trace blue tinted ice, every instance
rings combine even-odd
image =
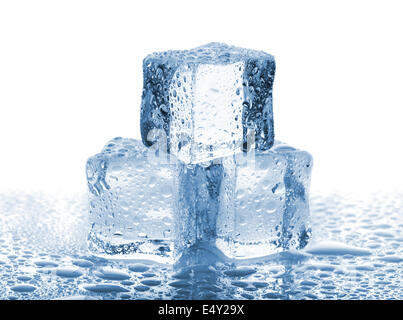
[[[262,256],[290,249],[299,249],[305,247],[310,236],[309,201],[309,188],[312,165],[312,158],[310,154],[276,141],[272,149],[255,153],[255,157],[246,161],[243,154],[235,155],[236,171],[236,181],[234,187],[234,207],[223,216],[229,215],[224,221],[231,221],[232,223],[221,224],[217,240],[217,246],[229,257],[242,259]]]
[[[257,149],[266,150],[272,146],[274,139],[272,101],[272,91],[275,69],[274,57],[264,52],[245,49],[218,43],[211,43],[200,47],[184,51],[170,51],[151,54],[143,60],[143,70],[144,84],[141,108],[141,133],[143,142],[149,146],[155,141],[153,128],[162,130],[166,133],[169,151],[185,163],[196,163],[233,154],[235,150],[243,147],[250,132],[254,132]]]
[[[176,252],[179,257],[185,249],[195,246],[201,246],[205,245],[208,247],[214,246],[217,236],[220,232],[220,224],[226,224],[224,220],[231,216],[227,213],[232,209],[234,198],[234,184],[236,176],[236,170],[233,156],[209,161],[199,164],[185,164],[181,162],[178,163],[178,172],[176,176],[176,185],[175,190],[177,190],[176,202]]]
[[[86,167],[89,191],[91,230],[89,236],[89,248],[94,254],[110,256],[119,255],[163,261],[168,261],[172,258],[173,237],[173,166],[167,163],[151,161],[147,148],[139,140],[116,138],[106,144],[101,153],[89,158]]]
[[[216,245],[225,255],[231,258],[242,259],[259,257],[290,249],[304,248],[310,236],[309,211],[309,187],[312,164],[312,158],[309,153],[295,149],[277,141],[271,150],[258,151],[252,156],[242,153],[196,165],[181,165],[178,180],[177,213],[179,217],[177,226],[180,237],[176,246],[178,251],[196,244]]]

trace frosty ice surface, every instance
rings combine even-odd
[[[149,151],[140,140],[116,138],[106,144],[102,152],[88,159],[86,168],[89,191],[91,229],[89,236],[89,248],[95,254],[113,257],[117,255],[123,255],[131,258],[150,259],[163,262],[169,262],[172,257],[173,239],[173,165],[154,159],[150,162]]]
[[[274,57],[264,52],[245,49],[218,43],[211,43],[191,50],[155,53],[146,57],[143,62],[143,74],[144,80],[141,110],[141,133],[143,142],[147,145],[154,143],[153,129],[161,129],[166,133],[169,151],[182,161],[193,164],[233,154],[235,150],[242,148],[250,131],[255,132],[256,146],[258,150],[268,150],[274,141],[272,102],[272,91],[275,69]]]

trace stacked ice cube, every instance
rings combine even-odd
[[[259,51],[249,50],[218,43],[211,43],[191,50],[155,53],[146,57],[143,62],[144,84],[141,108],[141,140],[115,138],[107,144],[101,153],[89,159],[87,163],[87,177],[90,194],[90,209],[91,229],[89,237],[90,250],[98,255],[126,257],[172,262],[188,249],[195,246],[204,246],[220,249],[228,258],[243,259],[263,256],[285,250],[305,247],[310,236],[309,217],[309,185],[313,158],[309,154],[274,140],[272,97],[275,63],[273,56]]]

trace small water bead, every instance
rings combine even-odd
[[[236,269],[224,271],[225,275],[226,275],[230,277],[245,277],[250,275],[256,272],[256,271],[257,270],[245,267],[244,267],[242,268]]]
[[[374,271],[375,269],[374,267],[362,265],[363,266],[356,266],[356,268],[355,269],[359,271]]]
[[[95,265],[91,262],[87,260],[73,260],[72,263],[73,265],[84,268],[90,268],[94,266]]]
[[[261,297],[264,299],[283,299],[287,297],[282,294],[275,292],[269,292],[265,294]]]
[[[83,274],[80,270],[73,268],[58,268],[55,273],[56,273],[57,276],[65,278],[77,278],[83,275]]]
[[[254,292],[258,290],[258,288],[249,286],[242,289],[249,292]]]
[[[264,288],[268,286],[268,283],[266,282],[258,281],[254,281],[256,282],[252,282],[252,285],[256,287],[257,288]]]
[[[179,280],[175,281],[168,283],[169,286],[177,288],[185,288],[190,286],[192,285],[188,282],[183,280]]]
[[[134,286],[134,289],[137,291],[144,292],[150,290],[150,287],[142,285],[137,285],[139,286]]]
[[[374,235],[377,236],[387,238],[392,238],[395,236],[392,233],[380,231],[379,232],[375,232]]]
[[[128,269],[133,272],[144,272],[150,269],[149,268],[149,267],[145,265],[141,264],[133,264],[128,266]]]
[[[53,268],[58,266],[59,265],[55,262],[48,260],[39,260],[34,262],[38,267],[49,268]]]
[[[146,278],[154,277],[157,275],[154,273],[143,273],[142,276]]]
[[[125,280],[121,281],[121,283],[122,285],[131,286],[135,284],[135,282],[127,280]]]
[[[386,256],[379,259],[386,262],[395,263],[399,263],[403,261],[403,258],[395,255],[388,255],[390,256]]]
[[[89,285],[84,285],[83,288],[88,291],[99,293],[112,293],[125,292],[129,292],[129,290],[125,288],[118,285],[112,284],[87,284]]]
[[[13,286],[12,285],[11,290],[12,290],[16,292],[32,292],[36,290],[37,288],[35,286],[27,284],[21,284]]]
[[[146,280],[142,280],[141,283],[147,286],[157,286],[161,284],[161,281],[159,280],[152,279],[148,279]]]
[[[237,287],[244,288],[248,286],[248,283],[243,281],[232,281],[231,284],[232,285]]]
[[[323,241],[323,242],[310,245],[306,250],[308,253],[316,255],[334,255],[339,256],[341,255],[360,256],[370,255],[371,253],[369,250],[348,245],[343,243],[332,241]]]

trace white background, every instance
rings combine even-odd
[[[86,188],[84,165],[87,157],[98,152],[107,141],[116,136],[139,137],[139,118],[142,84],[142,60],[148,53],[171,49],[186,49],[215,41],[266,51],[274,55],[278,64],[273,94],[276,137],[313,154],[315,160],[312,184],[313,189],[322,192],[335,189],[359,191],[403,189],[402,119],[403,115],[402,81],[403,71],[403,11],[398,1],[276,1],[150,1],[0,1],[0,190],[35,190],[75,192]]]

